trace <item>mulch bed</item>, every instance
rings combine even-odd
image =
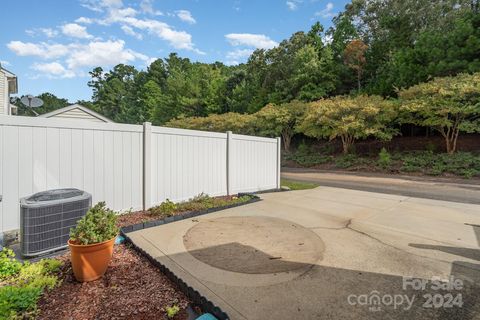
[[[80,283],[75,280],[71,267],[69,251],[57,258],[65,262],[60,273],[61,285],[50,292],[45,293],[38,305],[40,312],[39,319],[53,319],[57,320],[66,319],[84,320],[91,319],[167,319],[165,308],[177,304],[181,310],[174,319],[179,320],[188,318],[186,308],[190,302],[182,292],[163,274],[145,258],[138,254],[126,244],[115,245],[112,261],[105,275],[100,279],[92,282]]]
[[[136,224],[149,221],[156,220],[163,218],[164,217],[156,215],[152,215],[147,211],[135,211],[137,212],[132,212],[119,215],[117,219],[117,223],[118,227],[122,227]],[[232,200],[233,196],[220,196],[215,198],[217,199],[226,200]],[[183,214],[189,211],[180,211],[180,210],[173,213],[172,215],[178,215]]]

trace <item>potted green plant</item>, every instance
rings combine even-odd
[[[117,216],[114,211],[107,208],[105,202],[99,202],[87,212],[85,216],[77,222],[77,226],[71,229],[68,243],[71,253],[71,261],[74,274],[77,280],[83,282],[92,281],[101,277],[105,272],[111,260],[115,239],[118,234],[119,230],[116,224]]]

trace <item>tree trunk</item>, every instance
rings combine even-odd
[[[282,133],[282,137],[284,148],[285,151],[288,152],[290,151],[291,137],[291,135],[287,133],[283,132],[285,133]]]
[[[451,155],[452,154],[454,154],[457,148],[457,143],[459,132],[458,124],[457,123],[452,127],[448,128],[446,131],[442,128],[440,131],[445,140],[446,148],[447,153]]]
[[[354,142],[354,138],[350,136],[346,135],[348,136],[341,136],[343,151],[343,155],[348,154]]]

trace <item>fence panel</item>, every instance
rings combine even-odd
[[[152,127],[151,142],[151,205],[159,204],[167,198],[173,201],[180,201],[188,199],[202,192],[212,196],[224,195],[227,193],[226,180],[227,151],[226,134],[220,133],[198,131],[159,127]]]
[[[277,139],[266,138],[233,134],[231,140],[231,166],[230,170],[231,174],[231,183],[232,193],[245,192],[252,192],[277,188]]]
[[[50,189],[75,187],[91,193],[93,202],[105,201],[110,208],[119,211],[123,210],[148,208],[165,200],[180,201],[188,199],[203,192],[212,196],[276,189],[279,185],[279,140],[241,135],[159,127],[153,127],[148,123],[137,125],[96,123],[84,121],[8,116],[0,116],[0,194],[2,198],[0,205],[0,232],[19,229],[19,198]]]
[[[0,207],[0,231],[17,230],[19,226],[19,198],[49,189],[75,187],[91,193],[93,202],[106,201],[108,206],[115,210],[142,209],[142,126],[111,124],[98,124],[87,122],[21,117],[1,116],[0,124],[0,190],[3,197]]]

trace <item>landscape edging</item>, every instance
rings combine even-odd
[[[239,203],[203,210],[189,212],[157,220],[153,220],[120,228],[120,234],[125,238],[125,242],[130,244],[134,250],[138,252],[144,256],[173,282],[178,285],[179,288],[194,304],[199,306],[202,310],[204,312],[210,313],[220,320],[229,320],[228,315],[219,307],[215,305],[201,294],[172,272],[169,268],[162,264],[144,250],[139,247],[128,237],[127,233],[153,227],[199,216],[218,211],[236,207],[260,201],[262,200],[257,195],[249,193],[239,193],[239,196],[248,195],[253,198],[245,202]]]

